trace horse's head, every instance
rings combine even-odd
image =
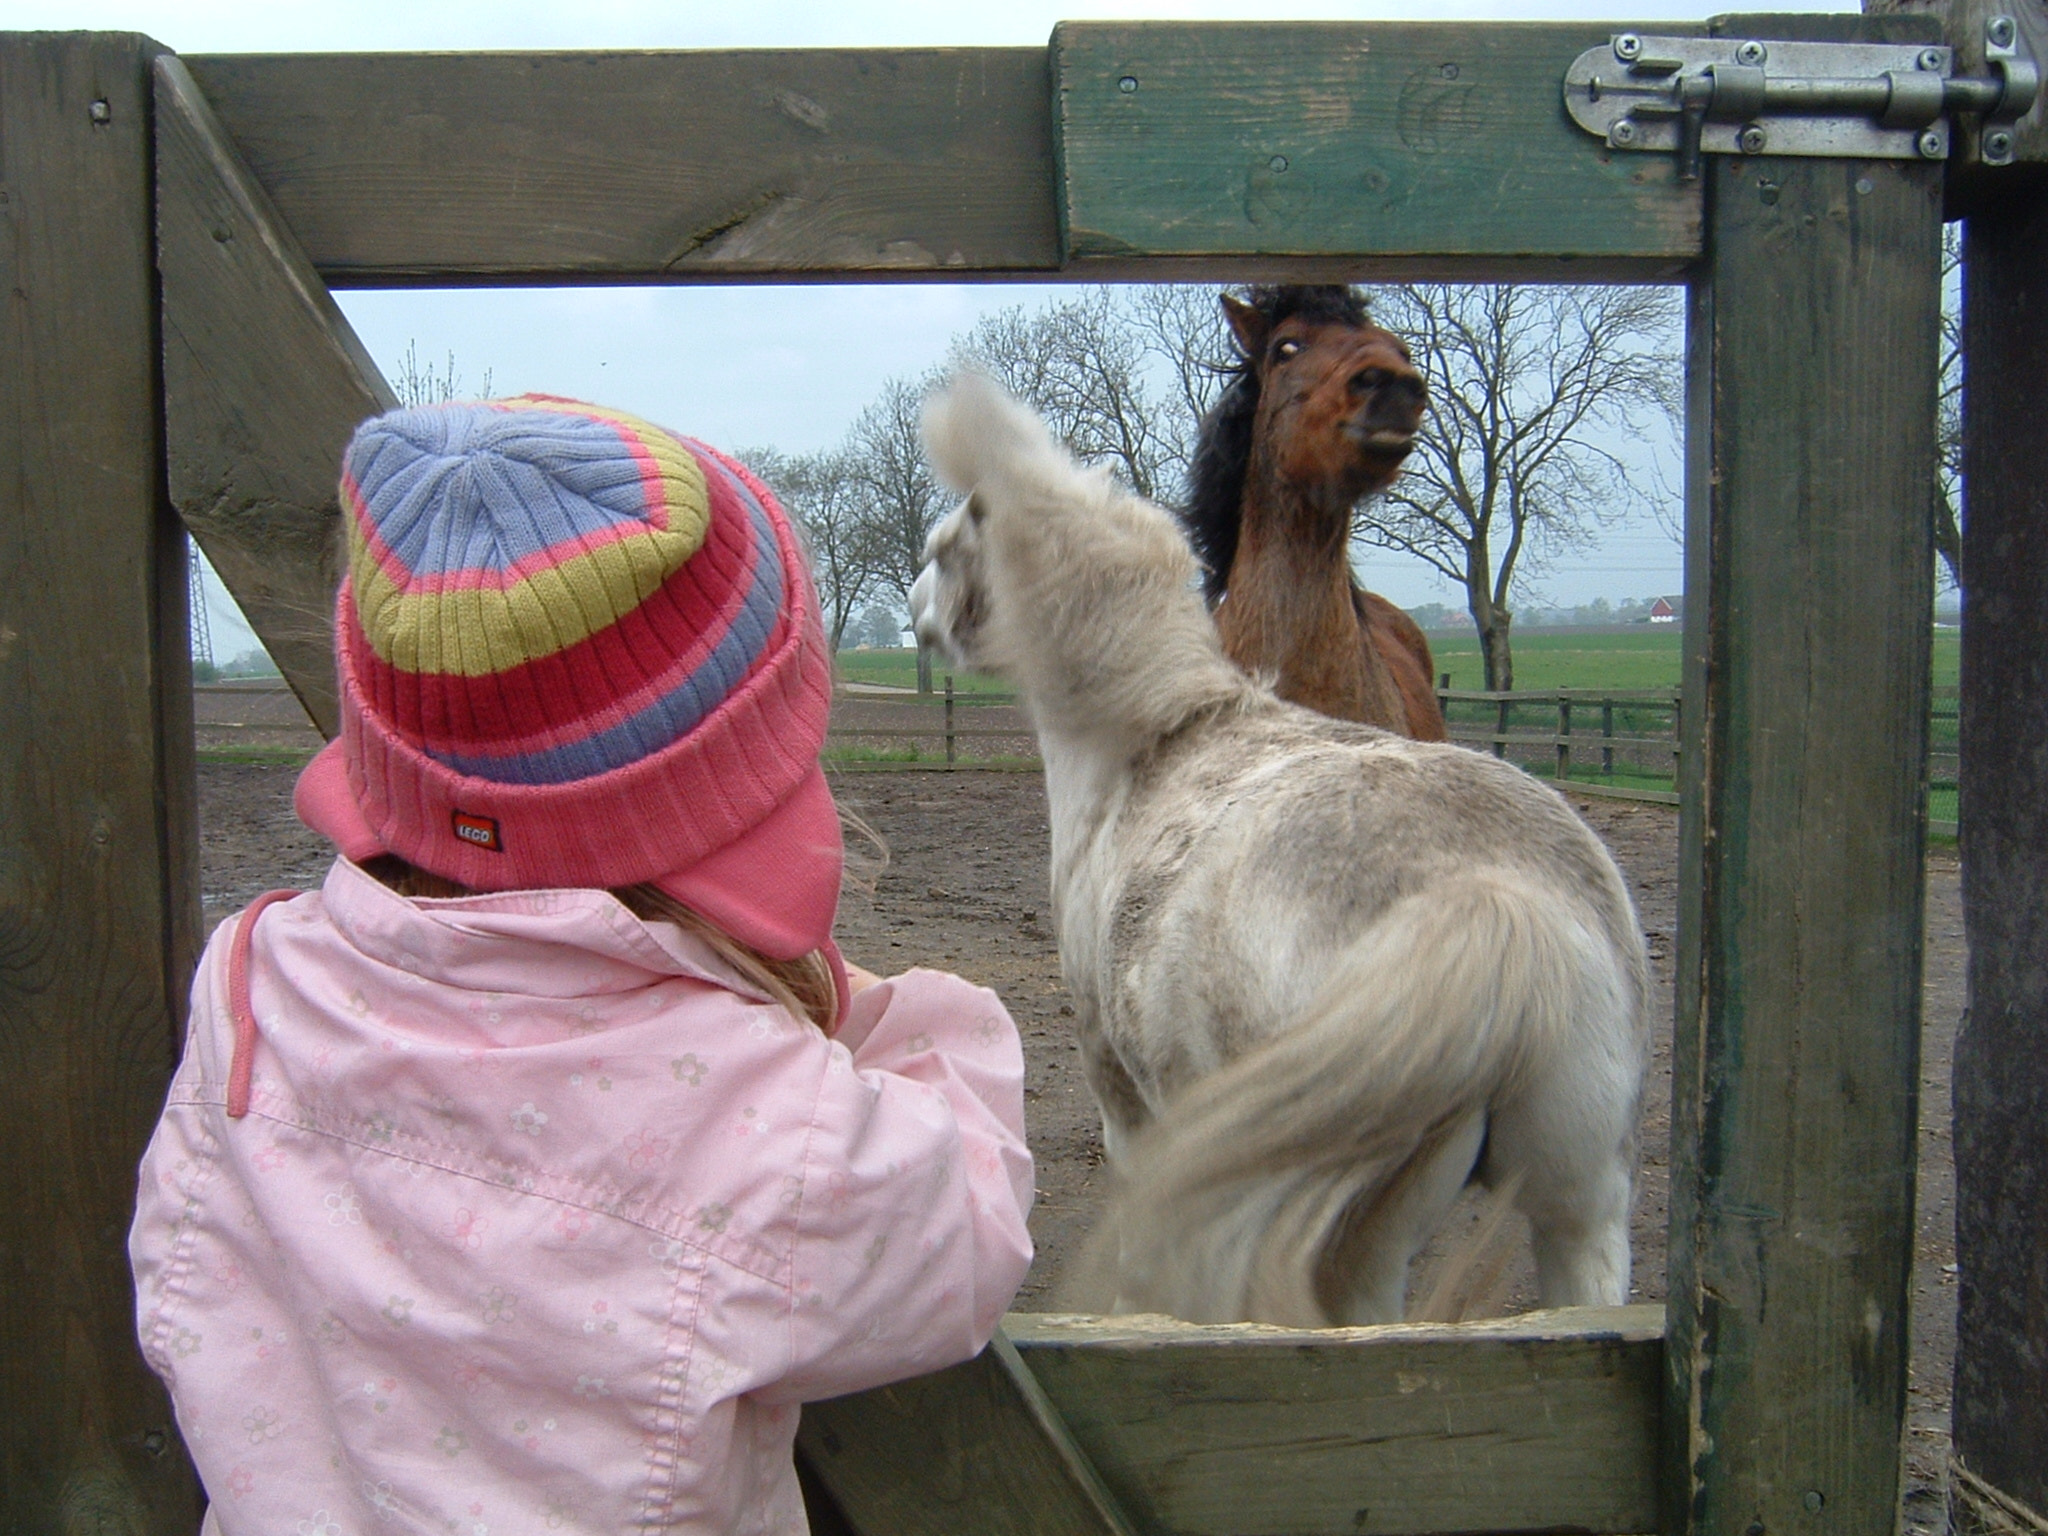
[[[1347,288],[1261,289],[1250,303],[1225,294],[1221,302],[1258,394],[1252,448],[1284,480],[1319,501],[1348,511],[1359,499],[1388,485],[1414,446],[1426,404],[1426,389],[1403,341],[1367,320],[1362,302]]]

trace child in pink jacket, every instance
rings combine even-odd
[[[335,620],[345,729],[300,778],[298,812],[341,851],[319,891],[267,895],[212,936],[195,984],[187,1049],[144,1163],[132,1243],[140,1332],[211,1498],[208,1532],[346,1536],[361,1532],[803,1532],[806,1523],[791,1461],[798,1404],[948,1365],[983,1347],[1030,1263],[1019,1038],[997,998],[950,975],[920,971],[883,982],[844,966],[830,936],[843,864],[838,818],[818,765],[831,673],[799,547],[773,496],[714,450],[619,413],[546,397],[397,411],[364,424],[347,451],[342,487],[350,557]]]

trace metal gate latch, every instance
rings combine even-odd
[[[1579,56],[1565,75],[1564,100],[1573,121],[1617,150],[1674,152],[1682,181],[1698,179],[1701,153],[1822,157],[1944,159],[1949,153],[1949,114],[1970,113],[1983,119],[1982,160],[1993,165],[2012,161],[2013,135],[2003,127],[2025,114],[2036,98],[2040,78],[2034,61],[2023,50],[2013,18],[1998,15],[1986,22],[1986,58],[1994,74],[1981,78],[1953,76],[1953,50],[1943,46],[1715,39],[1624,34]]]

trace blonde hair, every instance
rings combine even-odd
[[[652,883],[612,889],[610,893],[640,920],[670,922],[700,940],[741,978],[797,1018],[808,1020],[829,1035],[835,1031],[839,1010],[838,990],[832,967],[820,949],[792,960],[774,960],[736,939]],[[475,891],[421,869],[394,855],[384,854],[362,862],[364,870],[401,896],[447,900],[474,895]]]

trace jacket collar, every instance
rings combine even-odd
[[[754,999],[766,1000],[701,940],[668,922],[643,922],[607,891],[588,889],[549,889],[488,893],[452,899],[407,898],[395,893],[349,860],[337,858],[322,884],[321,899],[329,920],[351,946],[380,963],[467,990],[569,998],[631,991],[670,977],[691,977]]]

